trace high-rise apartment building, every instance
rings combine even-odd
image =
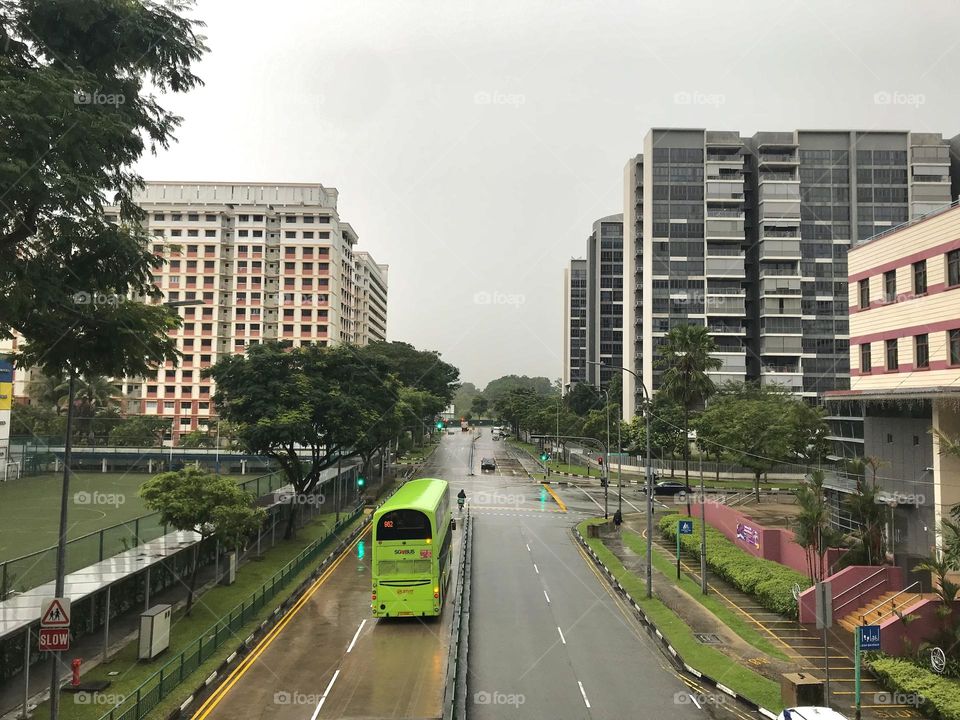
[[[356,265],[355,275],[356,305],[354,322],[357,345],[366,345],[373,342],[386,341],[387,305],[387,285],[388,265],[378,264],[367,251],[359,251],[354,254]]]
[[[656,351],[669,329],[684,322],[707,325],[724,364],[713,380],[748,379],[784,386],[811,399],[821,392],[847,387],[849,335],[847,315],[846,254],[851,244],[950,202],[950,145],[939,134],[877,131],[815,131],[759,132],[747,139],[737,133],[692,129],[652,129],[645,139],[644,154],[628,161],[625,172],[625,277],[634,276],[634,299],[625,305],[624,324],[628,346],[633,344],[633,367],[655,393],[660,381]],[[630,376],[624,376],[624,416],[634,416],[640,397]]]
[[[568,267],[564,269],[564,315],[563,366],[562,381],[565,388],[576,383],[586,382],[587,378],[587,259],[571,259]]]
[[[366,342],[386,336],[386,272],[366,254],[358,260],[354,249],[358,235],[337,213],[337,190],[317,184],[253,184],[148,182],[134,199],[146,213],[144,224],[155,254],[166,259],[154,267],[155,283],[168,303],[197,303],[178,307],[184,323],[175,336],[183,358],[178,368],[169,363],[150,378],[125,378],[120,389],[128,412],[171,417],[175,436],[205,426],[214,412],[211,400],[214,390],[212,380],[201,378],[201,372],[222,357],[266,341],[279,341],[291,345]]]
[[[586,381],[593,385],[605,387],[612,377],[619,374],[623,358],[623,299],[624,295],[623,266],[623,214],[617,214],[598,219],[593,226],[593,231],[587,241],[587,326]]]

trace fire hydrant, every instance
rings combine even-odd
[[[80,685],[80,669],[82,662],[81,658],[76,658],[71,661],[72,675],[72,686],[76,687]]]

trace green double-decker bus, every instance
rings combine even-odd
[[[441,614],[450,572],[452,527],[447,481],[438,479],[416,479],[406,483],[374,513],[372,547],[372,608],[374,617],[437,616]]]

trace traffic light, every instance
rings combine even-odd
[[[365,555],[365,546],[364,541],[361,540],[357,546],[357,556],[359,560],[364,559]]]
[[[365,484],[365,478],[361,476],[359,476],[356,480],[356,484],[358,489],[362,490],[364,488]]]
[[[543,462],[547,462],[550,458],[550,456],[548,452],[544,451],[540,453],[540,460]]]
[[[604,461],[602,456],[598,456],[597,461],[600,466],[603,466]]]
[[[436,427],[438,430],[442,430],[444,428],[444,424],[443,421],[437,421],[436,426]]]

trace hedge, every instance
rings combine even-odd
[[[773,561],[758,558],[739,548],[716,529],[708,526],[706,531],[707,565],[717,576],[756,599],[761,606],[774,612],[796,619],[798,615],[797,603],[793,597],[793,587],[798,583],[803,590],[814,583],[805,575]],[[685,517],[679,514],[664,516],[659,522],[660,533],[666,538],[675,542],[677,531],[677,521]],[[693,519],[695,529],[693,535],[681,535],[681,545],[700,559],[700,536],[697,519]]]
[[[909,695],[917,695],[918,707],[925,717],[937,720],[960,720],[960,682],[940,676],[907,660],[882,656],[869,661],[870,667],[882,685],[889,691]]]

